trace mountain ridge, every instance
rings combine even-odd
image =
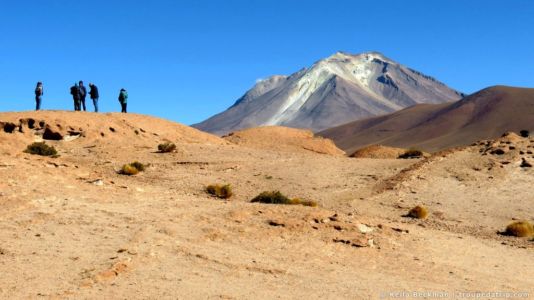
[[[338,52],[324,59],[318,60],[308,68],[304,68],[290,75],[274,75],[259,81],[227,110],[192,126],[198,129],[217,134],[225,134],[232,131],[252,127],[272,125],[311,129],[313,131],[318,131],[358,119],[385,114],[419,103],[439,103],[459,100],[463,94],[448,87],[443,83],[434,78],[400,64],[375,51],[352,55],[342,52]]]

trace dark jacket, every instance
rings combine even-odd
[[[125,90],[121,90],[118,98],[120,103],[127,103],[128,95],[127,91]]]
[[[43,87],[42,85],[38,85],[35,90],[35,95],[38,96],[42,96],[44,93]]]
[[[99,98],[99,94],[98,89],[96,85],[91,85],[90,88],[90,92],[89,92],[91,99],[97,99]]]
[[[80,100],[81,98],[80,90],[78,86],[76,85],[75,85],[71,87],[70,92],[73,97],[74,100]]]
[[[87,92],[85,86],[79,86],[80,94],[81,99],[85,99],[85,98],[87,94]]]

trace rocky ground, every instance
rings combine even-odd
[[[425,159],[377,159],[344,157],[325,144],[301,147],[293,136],[310,143],[311,137],[293,133],[276,140],[272,133],[259,131],[251,139],[242,134],[239,142],[212,136],[182,125],[141,115],[103,114],[64,112],[0,113],[0,298],[189,299],[297,298],[362,299],[389,298],[388,292],[431,291],[455,292],[492,291],[534,292],[534,241],[530,238],[515,238],[499,234],[511,221],[518,219],[534,221],[534,171],[524,163],[533,163],[534,139],[511,135],[495,141],[483,141],[472,146],[439,153]],[[278,190],[291,197],[318,201],[319,207],[249,203],[253,197],[265,190]],[[22,153],[28,144],[44,138],[59,151],[59,157],[51,158]],[[227,200],[213,198],[204,191],[207,184],[231,184],[235,196]],[[117,174],[121,166],[135,160],[148,164],[146,171],[134,176]],[[425,205],[431,213],[427,219],[419,220],[402,217],[414,205]],[[178,147],[175,153],[157,153],[157,145],[166,141],[174,142]],[[332,155],[317,153],[316,149],[328,149]],[[265,141],[274,141],[278,146],[267,147]]]

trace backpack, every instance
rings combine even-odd
[[[78,89],[79,87],[79,92],[81,97],[84,98],[86,97],[86,90],[85,86],[79,86]]]
[[[119,100],[120,102],[124,102],[126,99],[127,95],[126,91],[121,91],[119,95]]]
[[[41,96],[43,92],[43,90],[42,86],[37,86],[35,90],[35,94],[38,96]]]

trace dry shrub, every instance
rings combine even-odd
[[[307,206],[314,207],[318,206],[317,202],[309,200],[302,200],[298,198],[291,199],[287,197],[278,191],[264,191],[250,201],[253,202],[257,202],[267,204],[274,204],[297,205],[302,205]]]
[[[222,199],[226,199],[230,198],[233,194],[231,187],[229,184],[223,185],[216,184],[212,185],[208,185],[206,188],[206,192],[209,194]]]
[[[27,146],[26,150],[24,150],[25,153],[34,154],[32,155],[51,156],[56,156],[57,154],[57,150],[52,146],[48,146],[46,143],[42,142],[35,142]]]
[[[146,167],[147,166],[137,161],[135,161],[130,164],[130,165],[137,169],[137,170],[141,172],[144,171],[145,171]]]
[[[158,149],[160,153],[167,153],[172,152],[176,150],[176,146],[175,144],[170,142],[166,142],[158,145]]]
[[[135,175],[145,170],[146,168],[147,167],[143,164],[137,161],[133,162],[132,163],[123,165],[123,166],[120,171],[120,174],[127,175]]]
[[[414,158],[418,158],[423,157],[424,153],[421,150],[413,148],[411,148],[407,150],[402,154],[397,157],[399,158],[404,159]]]
[[[318,205],[319,204],[315,201],[311,200],[305,200],[298,198],[293,198],[295,199],[291,199],[292,204],[299,204],[305,206],[313,207],[317,207]]]
[[[425,219],[428,215],[428,210],[423,206],[418,205],[410,210],[407,215],[409,217],[419,219]]]
[[[519,237],[530,237],[534,236],[534,227],[530,222],[526,221],[517,221],[510,224],[506,227],[505,234],[507,235]]]

